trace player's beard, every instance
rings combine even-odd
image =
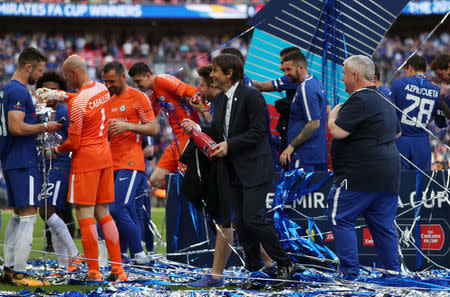
[[[122,92],[123,88],[123,85],[121,85],[117,87],[111,87],[109,90],[111,96],[114,95],[118,95]]]
[[[36,82],[38,78],[34,77],[36,76],[35,72],[37,67],[33,67],[28,77],[28,79],[27,83],[30,85],[35,85]]]
[[[35,85],[35,84],[37,80],[37,78],[36,80],[33,76],[33,71],[28,77],[28,81],[27,81],[29,85]]]
[[[297,76],[293,76],[289,74],[288,77],[290,82],[292,83],[297,82],[298,73],[297,72]]]

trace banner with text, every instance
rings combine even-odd
[[[246,5],[131,5],[121,4],[113,5],[103,4],[68,4],[46,3],[24,3],[2,2],[0,5],[0,16],[44,17],[60,17],[91,18],[191,18],[233,19],[245,19],[255,14],[255,7]]]
[[[450,203],[449,196],[446,190],[450,181],[449,171],[438,171],[433,174],[433,182],[423,175],[421,182],[421,188],[422,194],[416,196],[416,171],[402,171],[401,184],[396,222],[399,228],[398,233],[404,259],[409,269],[413,270],[422,269],[434,265],[431,261],[450,268],[450,241],[444,239],[450,236]],[[198,243],[198,239],[203,240],[214,238],[213,232],[206,227],[202,214],[198,211],[197,224],[192,223],[194,217],[188,207],[188,203],[183,196],[176,193],[178,188],[174,183],[174,179],[166,180],[169,188],[167,195],[166,213],[167,223],[167,252],[174,252],[172,243],[176,237],[179,250]],[[334,240],[326,214],[327,206],[327,196],[333,181],[332,177],[316,191],[301,197],[293,201],[284,209],[291,219],[306,230],[309,218],[315,218],[315,222],[324,235],[326,244],[334,251]],[[377,253],[369,230],[364,219],[360,216],[355,223],[358,240],[358,249],[361,264],[371,266],[377,263]],[[210,265],[211,255],[196,255],[188,261],[194,265]],[[274,195],[273,188],[266,196],[266,208],[268,220],[272,217],[271,209]],[[313,175],[310,185],[317,184],[326,178],[327,172],[318,172]],[[423,255],[418,263],[416,247],[420,247]],[[213,241],[201,248],[214,248]],[[183,257],[176,260],[184,262]],[[233,264],[239,265],[239,261]]]

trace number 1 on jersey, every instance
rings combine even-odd
[[[106,117],[105,112],[105,110],[104,106],[101,110],[102,118],[102,123],[101,121],[99,136],[102,136],[103,135],[103,131],[105,127],[104,125]]]

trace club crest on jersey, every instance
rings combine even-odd
[[[14,108],[21,109],[22,109],[22,105],[20,101],[19,100],[15,103]]]
[[[120,111],[123,112],[126,110],[125,104],[124,106],[123,104],[120,108]]]
[[[163,101],[165,101],[166,97],[165,99],[165,96],[160,96],[160,100]]]

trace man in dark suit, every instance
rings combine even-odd
[[[218,144],[213,148],[215,157],[224,158],[225,170],[223,187],[229,192],[235,214],[235,225],[239,239],[244,249],[246,264],[246,268],[250,271],[255,271],[261,268],[259,246],[260,242],[269,256],[278,263],[277,278],[284,280],[290,279],[294,271],[294,267],[289,257],[284,251],[273,226],[265,220],[262,213],[267,193],[273,174],[273,162],[266,132],[265,100],[259,91],[246,85],[242,82],[243,74],[243,65],[237,57],[227,54],[221,54],[213,59],[213,70],[211,74],[215,87],[223,90],[215,97],[215,117],[210,127],[201,127],[188,119],[184,120],[182,126],[188,134],[193,129],[200,129],[214,139]]]

